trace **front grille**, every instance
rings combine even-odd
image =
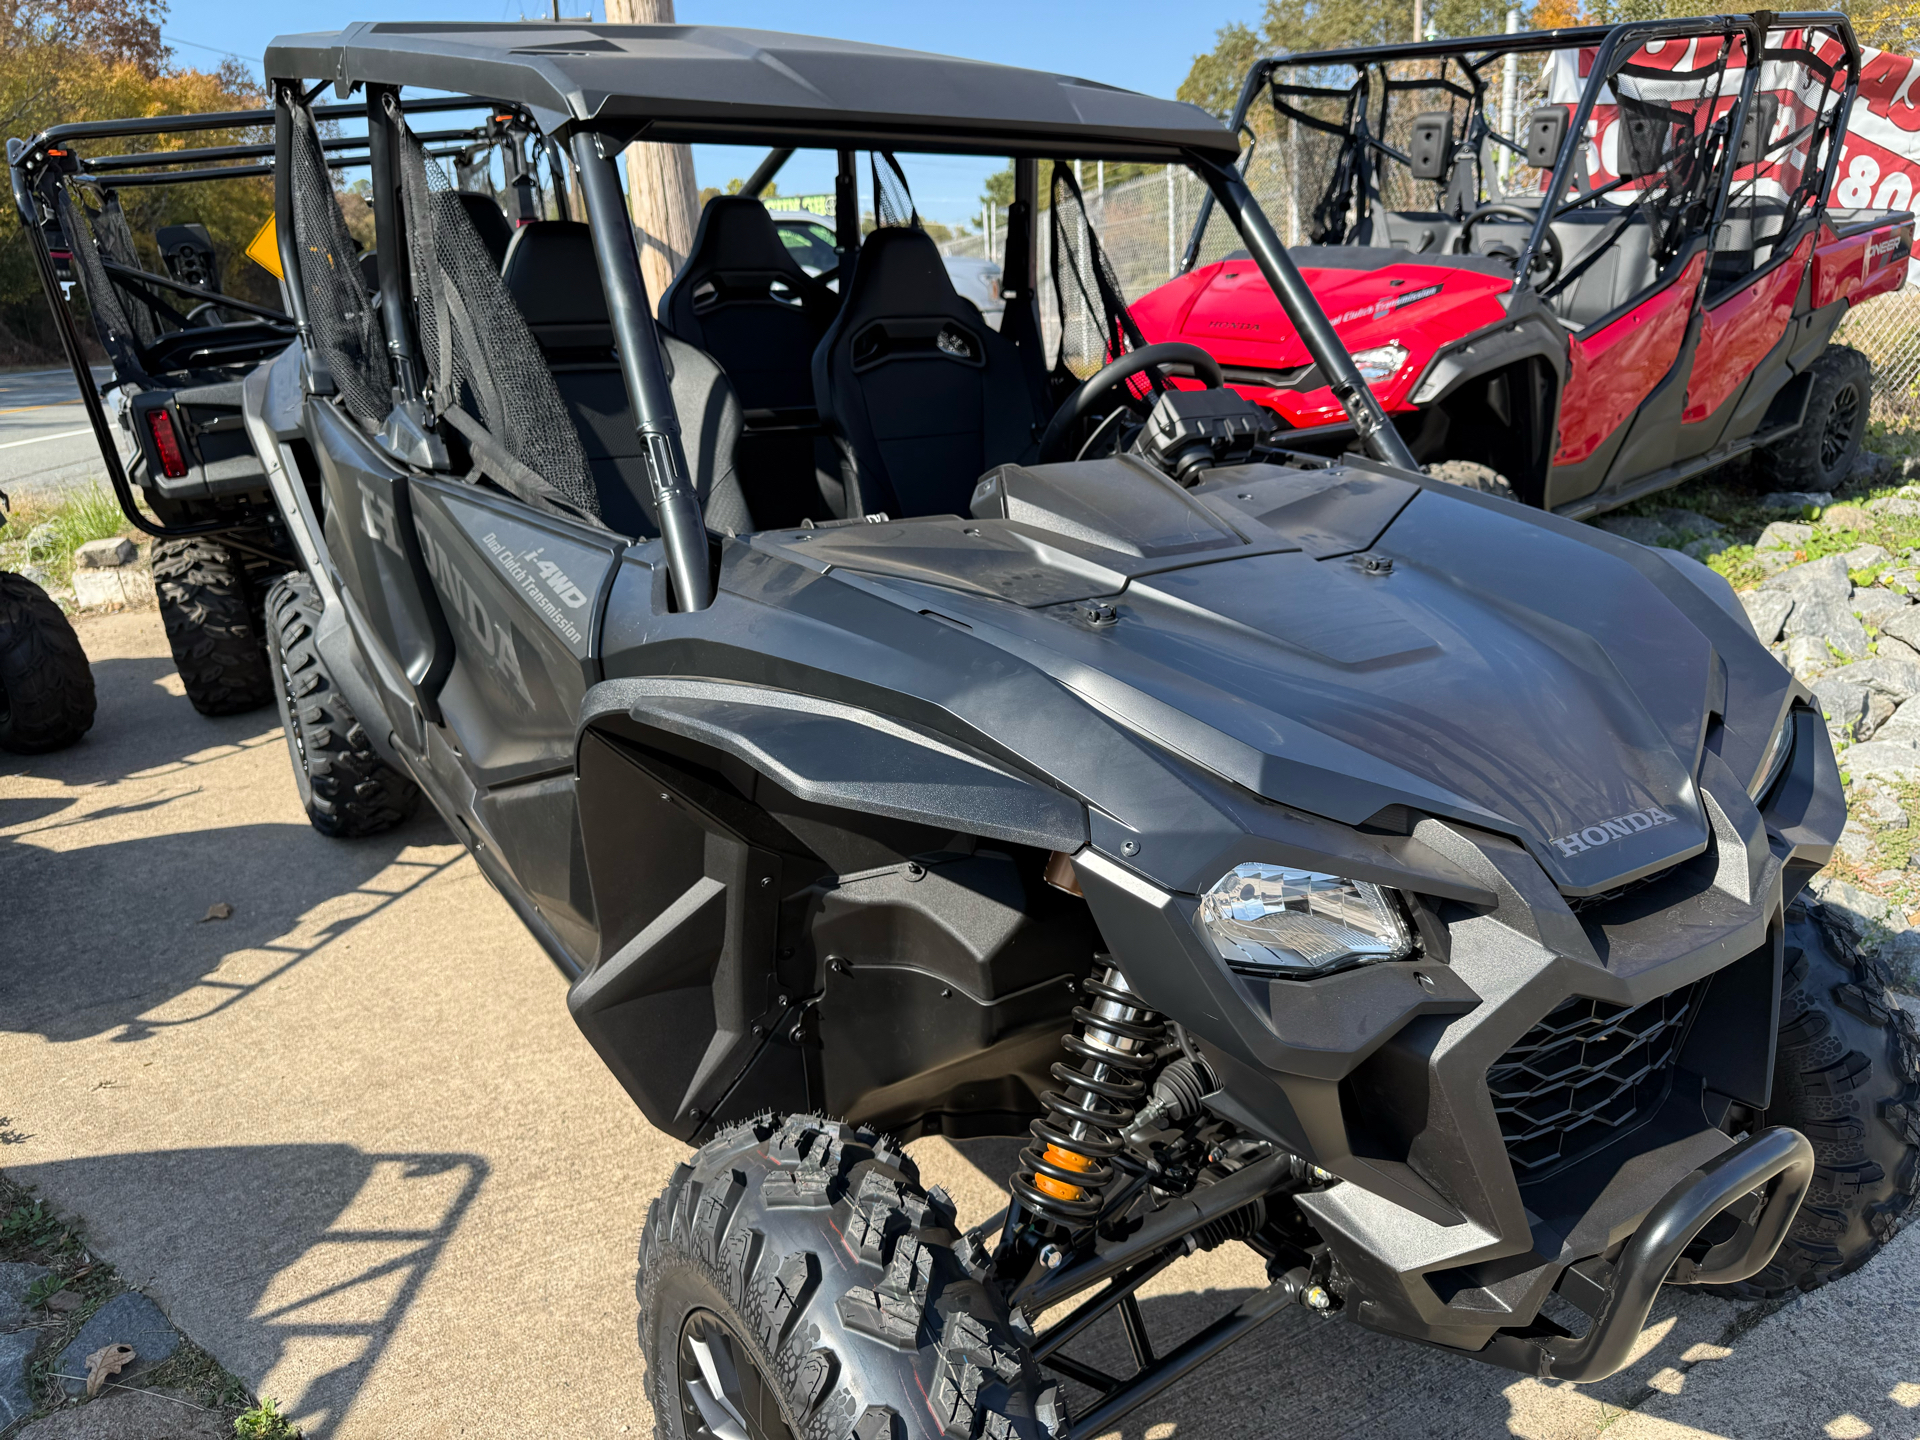
[[[1526,1183],[1588,1155],[1651,1113],[1665,1097],[1676,1057],[1700,992],[1697,983],[1631,1008],[1583,997],[1568,998],[1533,1027],[1488,1070],[1488,1083],[1505,1144],[1519,1181]]]

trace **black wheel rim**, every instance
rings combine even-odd
[[[780,1408],[776,1392],[755,1361],[752,1351],[725,1320],[709,1310],[695,1309],[681,1327],[677,1351],[678,1386],[683,1435],[692,1438],[714,1438],[718,1441],[758,1441],[762,1438],[790,1438],[794,1434]]]
[[[1831,471],[1837,466],[1853,444],[1861,397],[1857,386],[1850,382],[1836,393],[1827,417],[1821,441],[1821,463],[1824,471]]]

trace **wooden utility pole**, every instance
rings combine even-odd
[[[626,152],[630,211],[637,233],[643,278],[650,298],[656,303],[691,250],[697,218],[698,203],[693,160],[688,145],[641,142],[631,145]],[[608,24],[675,24],[673,0],[605,0]]]

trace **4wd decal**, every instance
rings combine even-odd
[[[1368,305],[1354,308],[1331,317],[1332,323],[1336,326],[1367,318],[1378,319],[1393,313],[1404,307],[1437,294],[1445,287],[1438,283],[1423,288],[1396,295],[1386,295]]]
[[[543,558],[544,544],[518,553],[491,530],[482,537],[482,544],[504,572],[531,601],[556,632],[577,648],[585,647],[585,636],[568,612],[583,610],[589,602],[588,594],[574,583],[558,563]]]
[[[1651,829],[1658,825],[1674,823],[1676,818],[1660,807],[1652,806],[1641,810],[1614,817],[1600,823],[1563,836],[1552,838],[1552,842],[1566,858]]]

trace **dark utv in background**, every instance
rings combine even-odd
[[[1845,820],[1835,759],[1805,691],[1765,653],[1724,583],[1697,564],[1420,475],[1233,166],[1235,139],[1199,111],[1068,78],[854,44],[737,30],[518,24],[356,26],[271,47],[279,247],[300,340],[243,383],[248,428],[302,565],[267,601],[291,756],[315,824],[347,836],[391,825],[424,790],[564,973],[580,1027],[652,1122],[700,1147],[652,1209],[641,1249],[639,1333],[663,1435],[1093,1434],[1252,1328],[1292,1305],[1539,1375],[1589,1381],[1621,1366],[1663,1281],[1785,1294],[1862,1264],[1915,1204],[1915,1027],[1802,896]],[[1048,355],[1035,306],[1038,162],[1059,157],[1186,165],[1211,189],[1371,452],[1332,464],[1288,452],[1201,350],[1141,344],[1099,256],[1066,247],[1110,364],[1089,378]],[[1010,155],[1017,175],[998,333],[955,294],[931,240],[908,223],[861,236],[843,205],[835,292],[791,264],[757,202],[709,206],[690,264],[651,315],[612,158],[633,138],[835,149],[846,194],[861,150]],[[407,85],[519,104],[571,161],[589,221],[525,225],[498,263],[408,120]],[[1272,1284],[1178,1345],[1147,1337],[1135,1288],[1180,1255],[1237,1240],[1266,1258]],[[923,1191],[896,1137],[1017,1133],[1032,1132],[1002,1218],[961,1235],[946,1197]],[[366,104],[377,245],[370,287],[351,256],[309,100],[322,79]],[[1071,1355],[1076,1336],[1113,1311],[1140,1367],[1113,1378]],[[1552,1293],[1591,1318],[1573,1335],[1542,1314]],[[1057,178],[1053,224],[1079,203]]]

